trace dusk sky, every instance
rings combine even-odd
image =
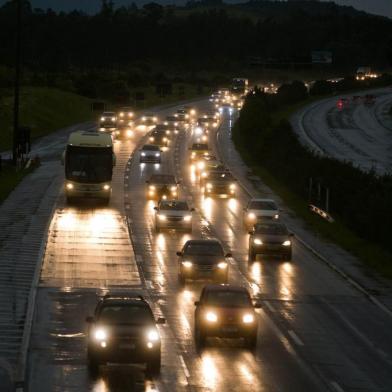
[[[56,10],[64,10],[81,9],[87,12],[96,12],[100,6],[101,0],[32,0],[33,7],[46,8],[52,8]],[[336,3],[344,5],[349,5],[361,10],[376,14],[387,16],[392,18],[392,0],[335,0]],[[142,4],[150,2],[152,0],[114,0],[115,5],[124,5],[131,4],[133,1],[137,4]],[[177,4],[182,4],[186,2],[186,0],[156,0],[156,2],[164,4],[176,3]],[[0,5],[5,3],[8,0],[0,0]],[[231,0],[228,2],[235,2],[237,1]]]

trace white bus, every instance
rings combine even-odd
[[[76,199],[81,198],[99,198],[107,204],[110,199],[112,189],[111,184],[113,169],[115,162],[115,155],[113,151],[113,144],[111,135],[94,131],[75,131],[70,136],[63,157],[63,163],[65,167],[65,192],[68,203],[72,202]]]

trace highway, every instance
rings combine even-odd
[[[140,131],[129,141],[118,140],[115,144],[117,159],[113,183],[113,196],[108,207],[95,206],[88,202],[77,206],[66,206],[64,194],[60,193],[49,228],[48,237],[39,283],[27,368],[27,382],[30,391],[245,391],[392,391],[392,317],[381,310],[324,264],[310,251],[294,239],[293,261],[261,260],[248,267],[248,233],[243,229],[242,210],[250,197],[259,194],[253,186],[240,186],[247,183],[243,166],[230,141],[231,127],[236,116],[224,111],[217,133],[210,134],[209,144],[238,178],[238,194],[232,199],[205,198],[189,165],[188,147],[193,137],[191,128],[174,138],[160,165],[139,164],[138,149],[145,139],[145,132]],[[203,282],[189,283],[183,288],[177,283],[177,252],[188,238],[218,238],[233,255],[230,261],[229,282],[246,286],[264,305],[258,312],[259,322],[258,346],[254,353],[240,346],[236,341],[213,339],[203,351],[196,350],[193,337],[194,301],[198,299]],[[86,365],[86,316],[92,314],[99,295],[118,289],[130,289],[142,292],[150,301],[156,314],[166,318],[167,323],[160,328],[163,354],[161,376],[156,379],[147,379],[141,366],[107,366],[96,381],[89,378]],[[153,202],[146,200],[146,180],[151,173],[175,174],[181,182],[180,198],[186,198],[195,209],[192,235],[173,231],[155,233]],[[209,108],[207,100],[194,104],[201,114]],[[177,108],[158,110],[157,115],[163,117]]]
[[[392,105],[392,95],[390,89],[380,89],[369,93],[374,93],[376,99],[374,105],[366,105],[361,101],[354,102],[351,96],[344,95],[322,100],[309,105],[294,115],[291,121],[302,142],[316,152],[330,156],[343,161],[350,161],[356,166],[365,171],[373,170],[378,174],[390,173],[392,168],[392,125],[387,113]],[[349,104],[342,109],[337,109],[337,102],[339,98],[348,98]],[[370,92],[355,93],[355,95],[364,96]]]

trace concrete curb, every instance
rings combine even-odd
[[[43,262],[48,239],[49,229],[56,208],[58,195],[51,209],[46,226],[43,239],[39,250],[38,261],[35,268],[33,279],[29,295],[22,341],[18,364],[16,371],[15,391],[20,392],[27,391],[25,384],[26,368],[28,352],[30,343],[31,333],[35,311],[36,300],[36,296]]]

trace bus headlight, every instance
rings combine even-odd
[[[227,267],[227,262],[221,262],[219,263],[218,264],[218,268],[221,269],[226,269]]]
[[[191,215],[187,215],[183,217],[184,221],[189,222],[191,221],[192,217]]]
[[[192,262],[188,261],[183,261],[182,264],[185,268],[191,268],[193,264]]]
[[[160,340],[159,334],[156,330],[152,329],[147,332],[147,338],[149,342],[156,342]]]
[[[243,315],[242,319],[243,323],[248,324],[250,324],[254,322],[254,316],[251,314],[246,314],[244,315]]]
[[[103,189],[106,191],[110,190],[110,185],[106,184],[104,186],[103,184]]]

